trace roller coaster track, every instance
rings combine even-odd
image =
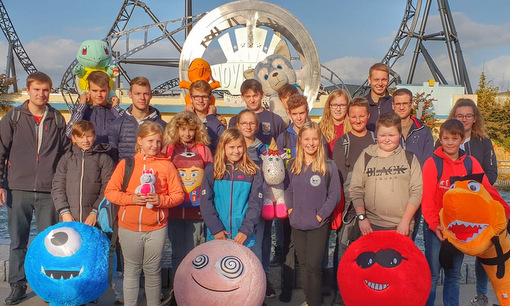
[[[21,42],[17,34],[5,7],[2,0],[0,2],[0,26],[4,34],[7,39],[11,49],[12,49],[18,58],[24,70],[29,74],[37,71],[36,67],[30,59]]]
[[[441,19],[442,31],[431,34],[425,34],[425,31],[431,6],[432,0],[407,0],[404,16],[398,31],[394,40],[388,51],[381,61],[383,63],[392,68],[396,61],[404,55],[407,48],[413,39],[416,40],[416,43],[406,84],[412,83],[419,55],[422,54],[427,65],[435,81],[444,84],[448,84],[448,82],[432,58],[425,46],[425,41],[444,41],[448,52],[454,83],[454,84],[464,86],[467,93],[472,93],[472,88],[469,79],[460,44],[451,13],[447,0],[437,0],[439,14]],[[367,81],[354,92],[353,96],[364,95],[370,90],[370,86]],[[391,70],[392,79],[390,85],[397,84],[401,82],[400,78],[396,72]],[[415,30],[420,20],[421,22],[418,31]]]
[[[186,18],[180,18],[175,20],[160,22],[145,3],[141,1],[125,0],[117,17],[109,32],[103,40],[108,41],[114,52],[115,57],[112,62],[119,68],[120,75],[129,83],[131,79],[123,66],[125,64],[135,64],[152,65],[174,67],[178,67],[178,59],[161,60],[157,59],[129,59],[132,55],[151,46],[160,41],[167,39],[179,53],[182,47],[174,37],[174,35],[186,29],[196,22],[203,14],[188,17],[189,23],[184,22]],[[73,94],[77,93],[75,86],[75,81],[73,70],[78,63],[76,59],[69,65],[64,74],[59,88],[69,109],[74,108]],[[129,20],[133,14],[136,7],[140,7],[154,22],[153,24],[126,30]],[[179,84],[172,79],[154,87],[154,92],[158,94],[162,94]],[[135,46],[131,43],[130,38],[134,33],[143,33],[143,42]],[[161,34],[154,37],[154,34],[148,32],[154,28],[159,29]],[[180,24],[182,25],[173,30],[166,29],[171,25]],[[119,40],[125,43],[123,47],[118,45]]]

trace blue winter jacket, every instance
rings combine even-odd
[[[112,148],[114,160],[116,161],[126,158],[134,156],[136,152],[135,149],[136,138],[138,133],[139,123],[136,118],[131,115],[132,106],[130,106],[124,113],[123,115],[112,122],[109,129],[108,138],[109,143]],[[159,123],[164,129],[166,126],[166,122],[162,120],[159,111],[153,107],[149,107],[149,116],[144,120],[150,120]]]
[[[433,155],[434,149],[434,140],[430,128],[424,125],[420,120],[413,116],[410,117],[413,122],[405,141],[402,136],[400,143],[405,150],[411,152],[416,155],[422,167],[427,159]]]
[[[250,175],[238,170],[234,170],[236,166],[227,165],[227,171],[221,180],[214,180],[214,165],[211,163],[206,166],[204,177],[202,184],[202,191],[200,201],[200,207],[201,213],[207,228],[207,241],[214,240],[214,235],[224,230],[231,234],[226,237],[233,240],[240,231],[248,237],[244,243],[245,246],[250,247],[255,244],[254,228],[258,223],[260,219],[263,201],[262,190],[262,184],[263,180],[259,168],[255,175]]]
[[[117,105],[113,107],[109,104],[105,106],[99,105],[80,104],[76,104],[72,112],[71,118],[66,127],[66,135],[71,138],[72,130],[72,126],[76,121],[85,120],[92,122],[94,125],[97,138],[94,144],[104,143],[108,144],[108,132],[110,124],[117,118],[121,116],[125,111]]]

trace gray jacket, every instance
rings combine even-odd
[[[109,144],[99,144],[88,150],[84,151],[74,144],[71,151],[66,153],[61,159],[59,163],[53,180],[51,193],[56,210],[61,214],[65,212],[70,212],[77,222],[84,222],[91,211],[96,212],[99,204],[104,196],[104,191],[107,184],[114,169],[114,164],[112,158],[107,154],[110,149]]]

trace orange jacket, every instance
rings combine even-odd
[[[134,157],[134,166],[132,174],[125,192],[121,192],[125,168],[125,160],[121,160],[114,171],[107,185],[104,193],[107,200],[120,206],[118,214],[118,223],[120,227],[133,231],[143,232],[156,230],[162,228],[167,225],[168,208],[176,206],[182,203],[184,199],[184,194],[182,184],[178,173],[174,166],[166,155],[162,154],[155,156],[147,156],[141,153],[137,153]],[[132,197],[136,189],[140,184],[140,178],[143,170],[149,170],[152,169],[156,178],[156,182],[154,183],[155,191],[160,197],[160,205],[156,206],[152,209],[148,209],[144,206],[136,205],[132,202]]]

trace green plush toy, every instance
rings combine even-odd
[[[110,83],[109,85],[111,90],[110,97],[115,96],[115,93],[113,89],[113,77],[116,77],[119,73],[118,68],[114,65],[110,65],[112,58],[112,50],[106,42],[101,40],[86,40],[81,44],[77,54],[77,59],[79,64],[74,67],[74,72],[77,78],[77,88],[80,94],[88,90],[88,85],[87,78],[92,71],[102,71],[106,73],[110,76]]]

